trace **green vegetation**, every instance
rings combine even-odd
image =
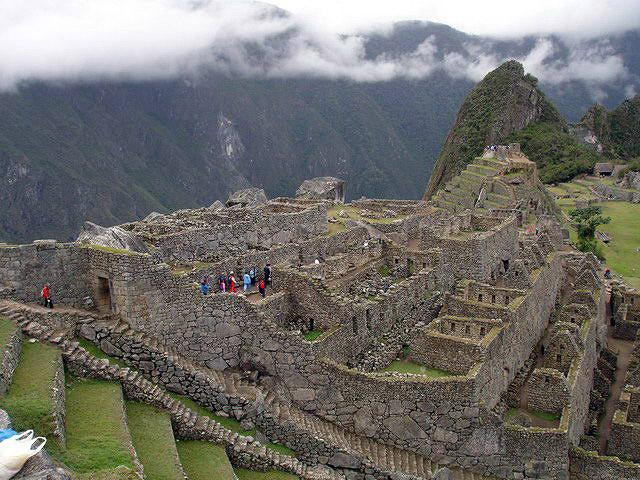
[[[598,258],[603,259],[602,249],[595,238],[595,234],[596,228],[600,225],[606,224],[610,222],[610,217],[602,217],[602,208],[596,205],[592,205],[587,207],[574,209],[569,212],[569,216],[573,221],[573,226],[576,231],[578,240],[577,247],[580,251],[594,253]]]
[[[515,123],[507,119],[518,118],[518,121],[533,112],[534,107],[529,105],[529,97],[534,90],[540,98],[536,111],[535,122],[544,122],[560,126],[565,124],[555,108],[537,87],[537,79],[530,75],[525,75],[523,66],[515,61],[508,61],[491,72],[469,93],[461,107],[452,130],[434,167],[426,195],[428,198],[442,185],[464,169],[476,157],[481,155],[488,142],[500,142],[504,139],[496,138],[495,126]],[[511,131],[501,131],[499,135],[509,135]]]
[[[560,420],[560,415],[552,413],[535,410],[515,408],[510,408],[505,415],[505,419],[509,419],[515,416],[519,413],[523,413],[541,420],[549,422],[554,422]]]
[[[17,326],[9,319],[0,315],[0,349],[4,348],[8,343],[13,333],[17,330]]]
[[[316,330],[313,330],[305,332],[302,335],[305,340],[310,342],[314,342],[316,340],[325,332],[317,330]]]
[[[381,370],[381,372],[391,372],[411,374],[424,376],[430,378],[437,378],[457,375],[456,374],[442,370],[430,368],[405,360],[395,360],[387,367]]]
[[[183,474],[178,461],[178,455],[175,444],[169,413],[143,403],[127,401],[126,406],[127,419],[134,447],[144,468],[145,478],[149,480],[183,480]]]
[[[182,465],[185,472],[190,480],[235,480],[233,469],[226,454],[224,447],[209,442],[199,441],[177,441],[177,448]]]
[[[556,183],[570,180],[579,174],[591,172],[596,162],[601,161],[599,156],[596,152],[581,144],[572,136],[556,123],[545,122],[532,124],[522,130],[513,133],[507,138],[507,142],[520,142],[522,152],[531,160],[535,162],[539,170],[540,180],[544,183]]]
[[[623,202],[603,202],[601,205],[603,214],[611,218],[610,222],[599,229],[608,234],[612,239],[603,249],[607,265],[615,273],[622,276],[624,281],[631,287],[640,288],[640,254],[637,250],[640,246],[640,205]]]
[[[103,246],[99,245],[91,244],[82,244],[86,248],[102,251],[115,254],[136,255],[137,253],[129,250]]]
[[[66,425],[67,447],[51,454],[75,471],[81,473],[101,471],[108,471],[103,478],[115,478],[108,475],[120,466],[133,468],[130,450],[131,441],[124,417],[124,408],[121,388],[118,383],[95,380],[69,378],[66,390]],[[93,473],[83,478],[101,478]]]
[[[387,277],[391,274],[389,266],[385,264],[382,264],[378,269],[378,273],[383,277]]]
[[[296,480],[299,478],[294,475],[288,473],[276,471],[262,472],[258,472],[245,469],[241,468],[237,468],[235,472],[239,480]]]
[[[33,429],[36,435],[47,437],[49,441],[48,445],[53,448],[57,447],[54,440],[53,405],[51,394],[54,377],[60,366],[60,352],[53,347],[36,342],[25,341],[22,348],[19,364],[15,371],[13,379],[6,396],[0,398],[0,407],[7,411],[12,418],[13,428],[18,431]]]
[[[216,415],[186,396],[181,395],[171,392],[167,392],[171,397],[181,402],[187,407],[191,409],[200,415],[206,416],[214,420],[219,423],[224,427],[243,436],[251,436],[255,438],[257,431],[255,428],[250,430],[245,430],[237,420],[227,417]],[[287,447],[283,445],[271,442],[266,442],[265,446],[270,449],[285,455],[295,456],[295,452]]]

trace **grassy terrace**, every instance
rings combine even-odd
[[[126,363],[122,360],[108,355],[104,353],[101,349],[91,342],[83,338],[76,338],[75,341],[77,341],[80,347],[84,348],[86,351],[95,357],[101,359],[107,359],[111,362],[122,367],[126,367]]]
[[[416,364],[406,360],[395,360],[387,367],[381,370],[381,372],[392,372],[417,375],[425,376],[429,378],[437,378],[451,376],[455,376],[456,374],[442,370],[425,367],[425,366]]]
[[[83,479],[118,479],[131,478],[132,461],[130,448],[131,440],[126,424],[121,386],[117,383],[94,380],[84,380],[69,377],[66,390],[66,412],[67,448],[53,453],[56,457],[76,472],[84,474]]]
[[[328,217],[334,217],[339,223],[328,223],[329,236],[330,235],[346,230],[346,222],[351,219],[352,220],[365,221],[371,223],[377,223],[388,224],[406,217],[406,215],[400,215],[390,218],[374,218],[364,217],[360,214],[361,209],[348,204],[342,205],[333,205],[328,211]],[[350,218],[343,218],[338,215],[343,209]]]
[[[0,407],[7,411],[12,418],[13,428],[18,431],[33,429],[36,435],[47,437],[52,448],[58,448],[52,436],[54,431],[53,420],[53,404],[51,396],[53,380],[59,365],[60,352],[54,348],[43,344],[26,341],[23,345],[19,363],[8,391],[4,397],[0,397]]]
[[[604,216],[610,216],[612,221],[608,224],[599,226],[598,230],[605,232],[612,238],[608,245],[601,243],[606,265],[610,267],[614,273],[622,276],[624,281],[631,287],[640,288],[640,254],[636,250],[640,245],[640,205],[627,202],[615,201],[598,202],[602,208]],[[555,201],[566,215],[574,206],[575,200],[596,199],[584,185],[573,182],[558,186],[579,194],[579,198],[560,199]],[[570,235],[573,242],[577,241],[575,232],[571,228]]]
[[[311,330],[313,331],[308,331],[303,333],[302,336],[306,341],[313,342],[319,338],[319,337],[325,332],[316,330]]]
[[[528,418],[533,427],[550,428],[558,428],[560,420],[560,415],[536,410],[517,408],[510,408],[505,414],[505,423],[513,423],[515,417],[520,415]]]
[[[189,480],[235,480],[233,469],[223,447],[209,442],[199,441],[177,441],[177,448],[182,465]]]
[[[5,317],[0,316],[0,347],[3,347],[7,345],[10,339],[13,334],[17,329],[17,327],[12,321]]]
[[[180,467],[169,413],[143,403],[126,401],[126,411],[129,428],[135,449],[144,468],[145,478],[152,480],[183,480],[184,476]]]
[[[181,402],[187,407],[191,409],[200,415],[206,416],[214,420],[219,423],[224,427],[243,436],[251,436],[255,438],[257,431],[257,429],[245,430],[237,420],[228,417],[224,417],[216,415],[200,405],[188,397],[171,392],[167,392],[171,397]],[[287,447],[276,443],[268,442],[264,445],[270,449],[284,455],[295,456],[295,452]]]

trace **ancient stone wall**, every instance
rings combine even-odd
[[[600,456],[596,451],[589,451],[576,447],[572,447],[570,451],[570,476],[571,480],[591,480],[595,479],[606,480],[617,480],[624,479],[635,480],[640,479],[640,465],[609,456]]]
[[[20,331],[17,327],[9,338],[6,345],[0,345],[0,352],[2,356],[0,358],[0,395],[3,395],[7,390],[11,382],[14,373],[19,361],[22,345],[23,338]]]
[[[532,373],[527,383],[527,388],[528,408],[544,412],[554,413],[560,415],[563,409],[570,402],[570,395],[569,386],[566,377],[560,372],[554,369],[540,368],[536,368]]]
[[[38,243],[16,246],[0,246],[0,286],[4,287],[2,297],[15,299],[24,302],[41,302],[41,291],[45,283],[49,284],[54,304],[63,304],[77,306],[82,306],[85,298],[91,296],[88,280],[85,274],[88,269],[87,257],[85,253],[89,250],[74,244],[52,243]]]

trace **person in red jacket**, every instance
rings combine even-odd
[[[44,306],[49,308],[53,308],[53,302],[52,304],[50,289],[48,284],[44,284],[41,294],[43,301]]]
[[[229,278],[229,292],[232,293],[236,293],[236,282],[235,277],[233,272],[231,272]]]

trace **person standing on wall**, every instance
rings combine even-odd
[[[270,263],[267,263],[265,267],[264,268],[264,277],[265,285],[270,285],[271,283],[271,268]]]
[[[229,290],[228,288],[229,293],[236,293],[236,282],[233,271],[231,271],[228,278],[229,282]]]
[[[245,271],[243,278],[243,292],[247,292],[251,287],[252,282],[251,279],[250,275],[248,271]]]
[[[258,287],[260,295],[264,298],[266,297],[266,287],[265,283],[264,278],[260,278],[258,283]]]
[[[44,306],[49,308],[53,308],[53,303],[51,297],[50,289],[49,284],[44,284],[41,294]]]

